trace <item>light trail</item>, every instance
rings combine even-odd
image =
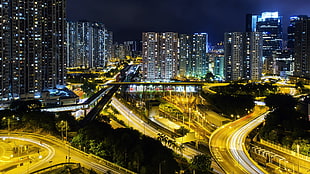
[[[245,152],[246,150],[244,146],[245,139],[249,132],[259,125],[261,124],[265,117],[269,112],[266,113],[251,121],[250,122],[239,129],[233,134],[228,138],[229,145],[230,151],[232,154],[234,158],[242,167],[246,169],[246,172],[253,174],[255,173],[260,174],[264,174],[263,169],[259,169],[261,168],[256,166],[259,166],[252,160],[251,160]]]
[[[255,164],[251,162],[251,161],[244,152],[244,141],[247,134],[244,133],[249,131],[248,130],[252,128],[252,125],[249,124],[253,124],[253,121],[244,126],[238,130],[230,137],[229,138],[231,143],[229,144],[230,150],[233,156],[238,162],[238,164],[240,164],[250,173],[257,173],[259,174],[264,173],[259,169],[257,168]],[[253,120],[255,121],[254,124],[255,125],[256,120]]]
[[[159,131],[154,128],[146,123],[142,120],[129,109],[120,102],[114,97],[113,97],[111,102],[112,106],[116,108],[124,117],[124,119],[126,119],[130,125],[132,127],[143,133],[145,132],[145,135],[149,136],[156,139],[158,136]],[[196,150],[189,147],[184,144],[184,148],[182,154],[184,155],[183,156],[189,159],[190,159],[196,155],[201,153]],[[178,151],[177,153],[181,153],[181,152]]]
[[[263,169],[249,157],[244,144],[247,135],[263,121],[265,117],[269,112],[262,114],[262,110],[258,108],[251,114],[235,121],[227,124],[223,126],[218,129],[211,135],[209,145],[211,153],[215,160],[220,166],[222,170],[229,174],[234,173],[243,174],[249,174],[247,173],[256,174],[268,173]]]
[[[9,136],[0,136],[0,138],[5,139],[13,139],[22,141],[26,141],[31,143],[36,144],[39,146],[40,146],[48,151],[48,153],[46,157],[45,157],[34,165],[29,168],[28,170],[23,172],[23,174],[29,173],[29,171],[31,171],[41,165],[42,165],[48,161],[49,161],[55,156],[55,152],[54,148],[51,147],[51,146],[44,143],[41,143],[37,141],[35,141],[29,138],[24,138]]]

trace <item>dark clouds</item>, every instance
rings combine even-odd
[[[67,0],[67,15],[69,20],[84,20],[99,21],[105,23],[109,29],[113,30],[115,40],[121,41],[128,40],[136,40],[141,39],[141,33],[147,31],[173,31],[181,33],[207,32],[212,43],[223,39],[223,33],[229,31],[244,31],[245,23],[245,14],[252,13],[258,14],[264,11],[278,11],[283,17],[284,27],[287,27],[288,21],[290,16],[303,14],[310,15],[310,0],[219,0],[86,0]]]

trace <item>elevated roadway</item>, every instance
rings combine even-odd
[[[245,144],[244,143],[247,135],[255,128],[262,123],[266,114],[269,113],[264,109],[256,107],[254,113],[251,114],[233,122],[227,124],[218,129],[211,135],[209,143],[210,150],[215,160],[227,174],[249,174],[247,173],[256,174],[260,174],[267,173],[266,171],[250,158],[245,148]]]
[[[134,172],[128,170],[108,161],[90,154],[85,153],[77,149],[70,146],[69,144],[51,136],[45,136],[36,134],[24,133],[23,132],[17,133],[12,133],[8,134],[4,132],[0,132],[0,138],[13,139],[25,141],[36,144],[42,147],[47,152],[42,155],[42,159],[36,161],[34,160],[26,162],[23,165],[6,172],[6,174],[14,174],[19,173],[24,174],[33,172],[43,168],[49,167],[58,163],[71,162],[80,163],[82,167],[90,168],[99,173],[105,173],[109,171],[116,174],[134,174]]]

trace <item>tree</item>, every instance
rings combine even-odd
[[[206,81],[208,82],[212,82],[213,81],[215,77],[213,73],[212,72],[208,72],[206,75]]]
[[[279,94],[272,94],[268,96],[267,96],[265,100],[266,105],[271,108],[276,109],[276,108],[287,109],[294,109],[295,105],[296,107],[297,102],[291,95]]]
[[[35,111],[39,109],[40,107],[41,109],[42,103],[38,100],[34,100],[24,101],[18,100],[14,100],[10,105],[10,107],[11,109],[16,111],[19,112],[24,112]]]
[[[82,84],[81,88],[87,95],[91,95],[95,93],[96,88],[97,84],[95,82],[85,81],[84,80],[83,86]]]
[[[303,82],[299,81],[295,84],[295,88],[298,89],[304,89],[304,85]]]
[[[186,134],[190,132],[190,131],[183,126],[180,127],[180,128],[176,130],[176,133],[182,135],[180,136],[185,136]]]
[[[212,161],[210,156],[206,154],[202,154],[194,156],[191,160],[190,168],[197,174],[211,174],[212,172],[211,163]]]
[[[247,111],[253,109],[253,108],[255,105],[253,96],[249,95],[237,95],[219,94],[211,94],[207,96],[206,95],[207,100],[213,105],[217,108],[223,113],[230,116],[231,114],[235,115],[239,115],[241,116],[247,114]]]

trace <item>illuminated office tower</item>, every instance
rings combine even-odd
[[[67,56],[67,66],[70,67],[96,68],[102,68],[106,66],[109,56],[109,50],[108,52],[109,44],[108,46],[109,33],[106,28],[104,24],[95,22],[79,21],[81,22],[67,22],[67,49],[68,53]]]
[[[263,42],[262,33],[258,32],[233,32],[231,33],[225,33],[224,38],[224,51],[225,65],[224,72],[226,81],[242,80],[246,79],[247,80],[258,80],[261,78],[262,70],[262,50]]]
[[[54,88],[58,85],[63,85],[65,81],[65,64],[64,60],[65,54],[65,0],[28,0],[20,1],[2,0],[0,6],[1,19],[0,26],[0,41],[2,48],[0,51],[0,101],[6,102],[13,99],[26,98],[34,98],[36,93],[40,93],[43,89]]]
[[[273,53],[278,50],[282,49],[283,36],[282,21],[282,16],[279,16],[278,12],[264,12],[260,15],[256,15],[248,14],[246,20],[246,32],[262,32],[263,34],[263,54],[264,64],[263,73],[266,74],[273,74],[275,71],[275,62],[273,59]]]
[[[294,64],[294,76],[296,76],[310,78],[310,19],[309,17],[304,15],[299,15],[301,16],[295,16],[290,18],[290,25],[288,29],[288,33],[289,37],[288,46],[290,50],[293,50]]]
[[[142,49],[143,65],[143,78],[149,81],[169,81],[177,76],[178,70],[178,34],[173,32],[156,33],[154,32],[147,32],[143,34],[142,39],[143,45]]]
[[[179,71],[181,77],[200,79],[205,78],[206,75],[208,70],[208,63],[207,54],[208,48],[207,50],[208,44],[208,35],[205,33],[194,33],[193,35],[189,35],[183,34],[180,35],[180,49],[179,47],[180,57]]]

